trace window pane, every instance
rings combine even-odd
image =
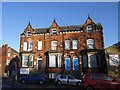
[[[32,45],[33,47],[32,43],[33,42],[28,42],[28,51],[32,50]]]
[[[10,52],[8,52],[8,57],[10,57]]]
[[[42,50],[42,41],[38,41],[38,50]]]
[[[29,66],[32,67],[33,67],[33,58],[32,54],[29,58]]]
[[[52,29],[52,34],[55,35],[57,34],[57,29],[55,28]]]
[[[76,40],[72,40],[72,43],[73,49],[77,49],[78,47],[78,41]]]
[[[58,56],[58,67],[61,67],[61,56]]]
[[[70,59],[68,56],[66,59],[66,70],[71,70],[71,66]]]
[[[23,56],[22,59],[22,67],[28,67],[28,56]]]
[[[53,50],[57,50],[57,41],[52,41],[51,44],[51,49]]]
[[[30,37],[31,33],[29,30],[27,33],[27,37]]]
[[[27,42],[24,42],[23,50],[26,51],[27,51]]]
[[[70,40],[66,40],[65,43],[65,48],[66,50],[70,50]]]
[[[91,67],[97,67],[97,62],[96,59],[97,61],[96,56],[95,54],[88,54],[88,66]]]
[[[74,57],[73,61],[74,59],[74,65],[73,70],[78,70],[79,69],[78,58],[76,57]]]
[[[94,49],[94,40],[92,39],[87,39],[87,47],[90,49]]]
[[[49,61],[49,67],[56,67],[56,56],[50,56]]]
[[[92,27],[93,26],[90,25],[86,26],[86,28],[87,32],[92,33],[93,32]]]

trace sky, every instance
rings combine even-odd
[[[29,22],[29,20],[33,28],[43,28],[50,27],[54,19],[55,18],[58,25],[60,26],[79,25],[83,25],[87,19],[89,14],[94,23],[101,23],[103,27],[104,40],[104,44],[105,48],[114,44],[117,42],[118,42],[118,3],[116,2],[2,2],[2,45],[4,44],[8,44],[9,47],[11,47],[19,52],[20,44],[20,34],[23,33],[24,30]]]

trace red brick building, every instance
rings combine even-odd
[[[2,70],[2,74],[4,77],[5,73],[5,69],[6,65],[9,65],[10,61],[16,56],[20,57],[19,56],[19,53],[17,51],[10,47],[8,47],[8,44],[6,44],[1,47],[0,48],[0,60],[2,64],[1,63]]]
[[[62,73],[80,74],[82,67],[82,63],[80,51],[82,50],[89,49],[104,49],[103,30],[102,32],[103,29],[100,23],[94,23],[90,17],[88,17],[88,18],[84,24],[82,25],[64,26],[59,26],[55,20],[53,21],[52,25],[48,28],[32,28],[31,24],[29,23],[22,34],[21,33],[20,43],[20,47],[21,65],[20,74],[29,74],[31,70],[32,71],[43,72],[48,74],[49,78],[54,78],[57,74]]]

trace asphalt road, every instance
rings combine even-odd
[[[20,89],[21,90],[26,89],[24,90],[29,89],[35,90],[33,89],[37,90],[36,89],[42,90],[40,89],[53,89],[51,90],[55,89],[59,89],[59,88],[67,90],[65,89],[71,89],[72,87],[72,90],[75,88],[76,89],[82,90],[80,89],[82,88],[75,86],[68,85],[70,86],[64,85],[57,86],[59,85],[57,85],[53,82],[48,82],[44,85],[36,84],[23,84],[17,81],[13,82],[15,83],[13,85],[12,82],[11,78],[2,78],[2,90],[6,90],[11,89],[11,90],[16,89],[16,90]]]

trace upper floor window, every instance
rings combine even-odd
[[[86,29],[88,33],[92,33],[93,32],[92,27],[92,25],[88,25],[87,27],[86,25]]]
[[[77,49],[78,47],[78,40],[72,40],[72,47],[73,49]]]
[[[51,44],[51,50],[57,50],[57,41],[52,41]]]
[[[94,40],[92,39],[87,39],[87,48],[90,49],[94,49]]]
[[[10,57],[10,52],[8,52],[8,57]]]
[[[27,37],[30,37],[31,36],[31,32],[29,31],[27,31]]]
[[[57,34],[57,28],[52,28],[52,34],[55,35]]]
[[[65,40],[65,48],[66,50],[70,50],[70,40]]]
[[[32,42],[24,42],[24,45],[23,50],[26,51],[31,51],[33,46]]]
[[[42,50],[42,41],[38,41],[38,50]]]

